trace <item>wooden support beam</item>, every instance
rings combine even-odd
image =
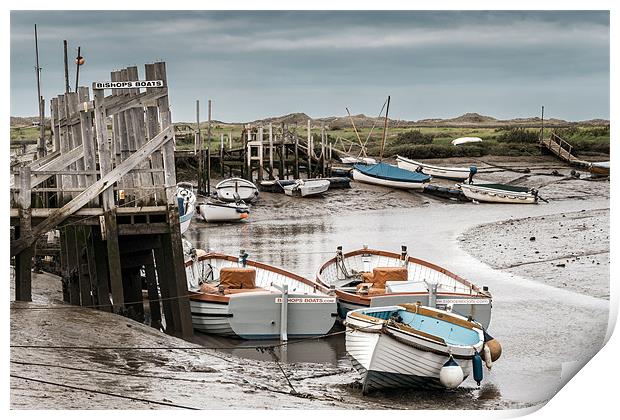
[[[104,219],[105,221],[105,237],[107,249],[108,263],[108,270],[113,303],[113,312],[122,314],[124,311],[124,303],[123,280],[119,246],[117,222],[115,209],[111,209],[105,213]]]
[[[61,208],[54,211],[49,218],[37,225],[31,235],[18,239],[11,244],[11,256],[15,255],[34,243],[36,237],[48,231],[56,226],[85,205],[88,202],[110,188],[119,178],[127,173],[135,166],[150,155],[152,151],[168,144],[172,137],[170,127],[169,127],[148,142],[134,154],[107,174],[103,175],[104,170],[102,169],[102,178],[98,181],[86,189],[75,198]],[[168,168],[168,171],[174,171],[174,156],[172,152],[172,169]],[[174,202],[174,190],[172,190],[173,197],[170,201]],[[106,202],[104,198],[104,208],[106,208]],[[108,208],[112,207],[108,204]]]
[[[153,174],[153,182],[156,187],[156,197],[155,204],[161,204],[165,202],[165,189],[163,188],[165,184],[163,169],[163,160],[161,150],[157,150],[152,153],[150,158],[151,168],[160,170],[161,172]],[[146,134],[148,141],[157,135],[161,130],[159,125],[157,102],[155,102],[146,108]],[[145,64],[145,72],[147,80],[153,80],[155,77],[155,69],[154,64]],[[158,99],[164,96],[164,92],[154,91],[150,88],[147,88],[146,94],[156,94]]]
[[[162,327],[161,310],[159,290],[156,274],[155,267],[153,264],[145,265],[145,271],[149,303],[150,321],[151,327],[160,330]]]
[[[77,254],[76,241],[77,243],[76,226],[69,226],[64,228],[66,233],[66,243],[65,241],[67,256],[67,277],[65,280],[67,285],[69,300],[69,304],[80,306],[79,268],[79,259]]]
[[[78,281],[81,306],[93,306],[93,301],[91,291],[90,279],[94,277],[95,273],[91,273],[88,258],[87,247],[88,249],[88,241],[87,237],[86,226],[75,226],[76,240],[73,245],[76,249],[77,264],[78,272]]]
[[[109,275],[107,257],[107,246],[102,239],[100,229],[97,227],[92,230],[93,234],[92,238],[96,271],[96,292],[98,309],[108,312],[112,311],[110,296]]]
[[[274,157],[273,152],[274,154],[273,133],[273,127],[271,121],[269,124],[269,161],[270,175],[270,179],[273,180],[274,178]]]
[[[31,284],[31,271],[33,252],[33,246],[28,246],[15,256],[15,299],[18,301],[32,301]],[[30,181],[30,167],[21,168],[18,180],[21,188],[17,199],[20,213],[20,225],[18,230],[20,239],[31,234],[31,193],[29,185]]]
[[[39,173],[40,171],[55,172],[62,170],[69,167],[83,156],[83,145],[79,145],[73,149],[62,154],[58,154],[56,159],[50,161],[45,164],[39,166],[32,175],[31,180],[31,188],[33,188],[53,176],[53,175]]]

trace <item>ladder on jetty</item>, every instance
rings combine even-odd
[[[584,161],[578,158],[572,154],[572,145],[571,145],[554,132],[552,132],[548,138],[540,140],[540,144],[561,160],[562,160],[574,166],[586,168],[590,166],[590,162]]]
[[[15,258],[15,300],[32,301],[31,276],[32,259],[37,240],[49,232],[59,232],[63,300],[68,303],[118,313],[144,323],[143,276],[148,290],[151,325],[159,329],[165,324],[166,332],[181,337],[192,337],[192,328],[176,193],[176,173],[174,157],[174,133],[169,105],[165,62],[145,64],[145,80],[158,82],[153,84],[117,84],[110,95],[105,96],[104,89],[110,89],[110,85],[93,83],[93,100],[87,87],[79,87],[77,92],[65,92],[50,101],[53,148],[44,157],[12,169],[10,221],[15,230],[10,246],[11,257]],[[111,82],[140,81],[136,66],[111,72]]]

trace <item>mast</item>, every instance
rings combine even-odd
[[[366,157],[367,157],[365,150],[364,144],[362,142],[358,132],[354,123],[354,121],[348,109],[349,108],[345,108],[347,112],[353,127],[359,143],[361,147],[361,151],[365,158]]]
[[[78,90],[79,78],[79,71],[81,64],[81,62],[82,58],[80,52],[81,52],[81,48],[79,45],[77,49],[76,66],[76,73],[75,88],[75,92],[79,91]]]
[[[384,159],[383,158],[383,155],[384,149],[387,133],[388,118],[390,101],[390,96],[388,96],[387,103],[387,105],[385,117],[383,135],[382,142],[380,156],[380,160]]]
[[[41,69],[39,65],[38,37],[37,29],[37,25],[35,23],[34,27],[35,47],[36,63],[35,70],[36,74],[37,88],[37,101],[39,112],[39,139],[37,147],[37,152],[38,158],[44,157],[46,153],[45,142],[45,133],[44,110],[44,101],[41,95],[40,75]]]

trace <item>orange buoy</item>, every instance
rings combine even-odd
[[[78,56],[75,61],[77,65],[81,65],[80,66],[84,64],[85,62],[85,61],[84,57],[80,56]]]
[[[247,219],[249,216],[249,214],[247,213],[241,213],[240,216],[241,219]]]
[[[495,339],[489,334],[484,330],[484,338],[485,344],[489,349],[492,362],[494,362],[499,359],[502,353],[502,349],[501,345],[498,340]]]

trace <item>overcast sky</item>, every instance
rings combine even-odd
[[[392,98],[389,116],[402,119],[449,118],[471,111],[500,118],[536,116],[544,104],[547,116],[572,120],[609,117],[609,14],[605,12],[431,12],[404,11],[388,12],[239,12],[101,11],[69,12],[47,11],[38,12],[12,11],[11,16],[11,116],[32,116],[37,114],[34,57],[33,24],[38,25],[43,94],[46,99],[64,91],[62,40],[67,39],[70,47],[69,58],[73,62],[78,44],[87,63],[80,69],[80,84],[109,80],[109,71],[136,64],[143,80],[143,63],[166,60],[174,121],[195,120],[195,99],[204,101],[202,117],[206,120],[206,99],[213,100],[213,119],[228,121],[247,121],[294,112],[305,112],[312,117],[346,115],[345,106],[357,114],[377,115],[388,93]],[[70,71],[73,87],[76,66],[72,64]]]

